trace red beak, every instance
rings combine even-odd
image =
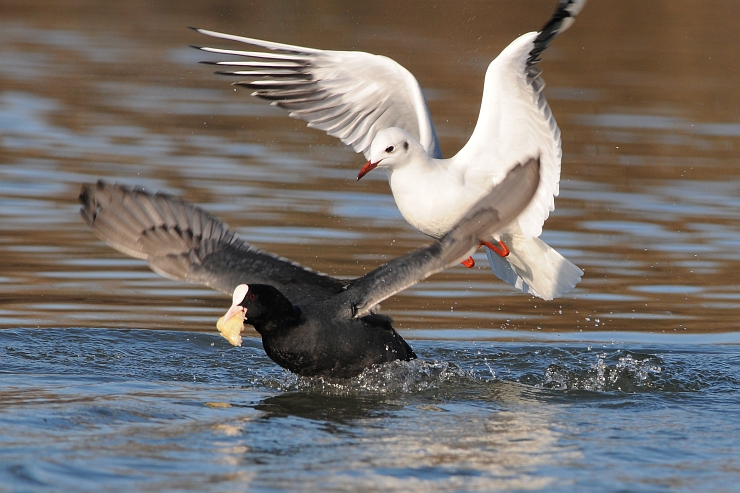
[[[358,181],[364,176],[372,170],[376,168],[379,162],[373,163],[371,161],[367,161],[367,162],[362,168],[358,174],[357,179]]]

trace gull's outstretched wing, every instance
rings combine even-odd
[[[251,45],[268,51],[246,51],[206,47],[195,47],[206,52],[241,57],[229,61],[203,62],[233,69],[216,73],[241,77],[245,79],[234,84],[254,89],[252,94],[288,110],[291,117],[307,121],[309,127],[323,130],[368,157],[370,145],[377,132],[385,128],[400,127],[416,138],[431,157],[441,157],[436,134],[419,84],[411,73],[392,59],[363,52],[322,50],[266,41],[194,28],[197,32],[213,37]]]
[[[452,160],[451,167],[458,169],[466,182],[477,183],[483,190],[500,182],[515,163],[522,162],[530,156],[540,156],[541,183],[535,197],[518,219],[523,235],[537,237],[542,233],[542,225],[554,208],[554,197],[558,195],[562,156],[560,131],[543,93],[544,83],[536,66],[543,52],[557,35],[569,27],[587,0],[560,0],[554,14],[541,31],[524,34],[510,44],[489,66],[486,73],[480,113],[474,132],[468,142]]]
[[[530,159],[529,161],[513,168],[504,180],[481,199],[464,215],[448,233],[435,243],[393,260],[366,275],[351,282],[346,291],[334,299],[351,309],[353,316],[360,317],[370,313],[374,306],[393,295],[436,273],[456,264],[478,246],[479,240],[489,238],[508,224],[525,208],[534,195],[540,180],[538,160]]]
[[[168,278],[206,285],[230,295],[238,284],[268,284],[277,288],[293,303],[324,300],[342,291],[346,283],[337,279],[314,272],[296,263],[256,248],[241,239],[217,218],[181,199],[162,193],[150,193],[141,189],[109,184],[99,181],[94,184],[83,184],[79,198],[82,204],[81,215],[97,236],[114,248],[128,255],[146,260],[154,271]]]

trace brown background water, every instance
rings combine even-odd
[[[165,190],[200,204],[222,218],[252,243],[332,275],[353,277],[429,241],[405,223],[396,209],[383,173],[354,181],[363,160],[343,145],[253,98],[196,62],[210,57],[186,46],[212,41],[184,28],[189,25],[319,48],[363,50],[392,57],[413,72],[424,89],[446,157],[466,143],[476,120],[486,65],[517,35],[542,27],[556,2],[349,2],[329,1],[109,2],[1,0],[0,11],[0,327],[113,327],[210,331],[229,300],[207,289],[161,279],[141,262],[126,258],[95,239],[78,217],[76,199],[80,183],[100,178]],[[518,294],[493,276],[482,253],[473,271],[454,267],[385,302],[383,308],[409,336],[495,338],[505,329],[525,331],[736,331],[740,302],[740,91],[739,3],[724,1],[591,1],[570,29],[542,57],[547,96],[562,131],[564,156],[560,196],[542,237],[586,271],[576,291],[550,303]]]

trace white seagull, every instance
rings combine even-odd
[[[201,34],[256,46],[273,52],[245,51],[196,46],[206,52],[244,57],[236,61],[203,62],[238,69],[216,73],[249,78],[233,84],[254,89],[252,94],[288,110],[291,117],[308,121],[308,126],[325,131],[366,156],[368,161],[358,175],[358,180],[375,167],[385,169],[394,198],[403,217],[417,230],[434,238],[440,239],[475,202],[501,181],[514,166],[532,156],[539,156],[541,180],[534,198],[526,209],[507,228],[483,243],[493,272],[500,278],[525,293],[550,300],[572,289],[580,281],[583,271],[538,238],[558,195],[562,152],[560,131],[543,94],[544,82],[536,65],[555,36],[570,26],[587,0],[560,0],[554,14],[540,32],[531,32],[518,37],[494,59],[487,69],[479,118],[470,140],[454,157],[443,159],[430,115],[419,84],[410,72],[390,58],[357,51],[329,51],[278,43],[193,28]],[[474,265],[472,257],[462,263],[470,268]]]

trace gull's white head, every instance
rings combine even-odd
[[[376,134],[371,145],[369,160],[361,170],[358,175],[358,180],[370,171],[376,167],[383,168],[390,168],[404,164],[409,158],[421,145],[409,134],[404,130],[398,127],[391,127],[382,130]]]
[[[246,313],[246,309],[240,305],[246,298],[249,288],[247,284],[241,284],[235,288],[232,297],[232,305],[225,315],[224,318],[224,323],[236,315],[240,313],[242,316]]]

